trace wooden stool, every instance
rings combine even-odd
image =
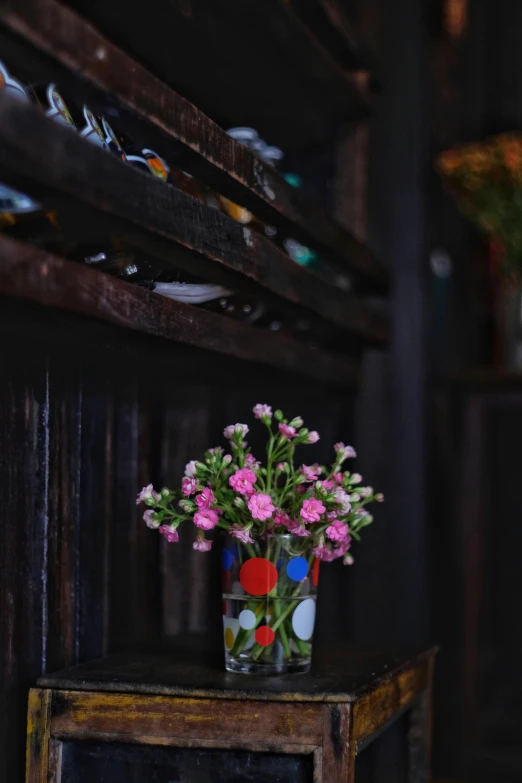
[[[41,678],[29,698],[27,754],[27,783],[114,783],[149,780],[165,782],[189,780],[193,783],[218,783],[222,781],[288,781],[292,783],[350,783],[354,779],[355,755],[402,714],[409,712],[408,749],[408,783],[426,783],[429,779],[431,682],[435,649],[400,657],[345,649],[334,659],[314,659],[313,671],[307,675],[267,678],[226,673],[221,664],[189,655],[115,655]]]

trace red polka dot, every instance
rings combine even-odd
[[[264,626],[258,627],[255,633],[255,639],[257,643],[261,646],[266,647],[273,643],[275,636],[273,629],[269,626]]]
[[[314,587],[318,586],[319,579],[320,559],[316,558],[314,561],[312,569],[312,582]]]
[[[263,558],[253,558],[246,561],[241,568],[239,577],[241,585],[247,593],[257,596],[265,595],[271,591],[277,583],[278,577],[277,570],[273,563]]]
[[[230,571],[222,571],[222,581],[223,591],[227,593],[231,591],[232,585],[232,575]]]

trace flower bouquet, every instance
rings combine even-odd
[[[506,264],[513,272],[522,265],[522,133],[506,133],[491,137],[483,141],[448,150],[440,154],[436,162],[436,167],[462,210],[482,231],[502,243],[505,250]]]
[[[217,527],[222,533],[223,614],[226,668],[231,671],[273,673],[307,671],[310,663],[320,562],[341,558],[345,564],[352,564],[351,543],[373,519],[365,506],[384,498],[370,487],[361,487],[362,476],[343,469],[345,461],[356,456],[352,447],[337,442],[334,462],[329,468],[316,464],[295,466],[296,446],[317,443],[319,434],[304,428],[300,416],[288,421],[279,409],[273,414],[270,406],[258,404],[253,409],[254,415],[267,429],[266,464],[262,465],[252,453],[245,439],[249,430],[246,424],[229,425],[223,432],[230,446],[227,453],[220,447],[208,449],[202,461],[189,461],[179,490],[163,489],[157,493],[150,484],[139,493],[137,502],[146,504],[144,519],[149,528],[156,528],[170,543],[179,541],[178,530],[182,522],[189,522],[197,527],[196,550],[209,551],[214,543],[205,534]]]

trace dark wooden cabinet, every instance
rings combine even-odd
[[[406,655],[379,654],[353,649],[337,650],[335,656],[315,658],[313,671],[306,677],[291,676],[272,678],[236,675],[225,672],[221,660],[205,654],[135,655],[113,656],[41,678],[38,687],[30,692],[28,720],[28,783],[42,783],[48,779],[71,783],[140,780],[145,778],[163,783],[173,780],[267,783],[273,781],[304,783],[337,783],[354,780],[356,755],[407,712],[405,783],[427,783],[429,779],[431,688],[434,650]],[[398,768],[394,779],[400,781]]]

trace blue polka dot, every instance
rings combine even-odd
[[[228,571],[231,569],[233,562],[233,557],[231,552],[226,547],[222,553],[222,563],[224,571]]]
[[[305,558],[301,557],[296,557],[289,561],[286,567],[287,576],[294,581],[299,582],[303,580],[307,576],[308,570],[308,564]]]

